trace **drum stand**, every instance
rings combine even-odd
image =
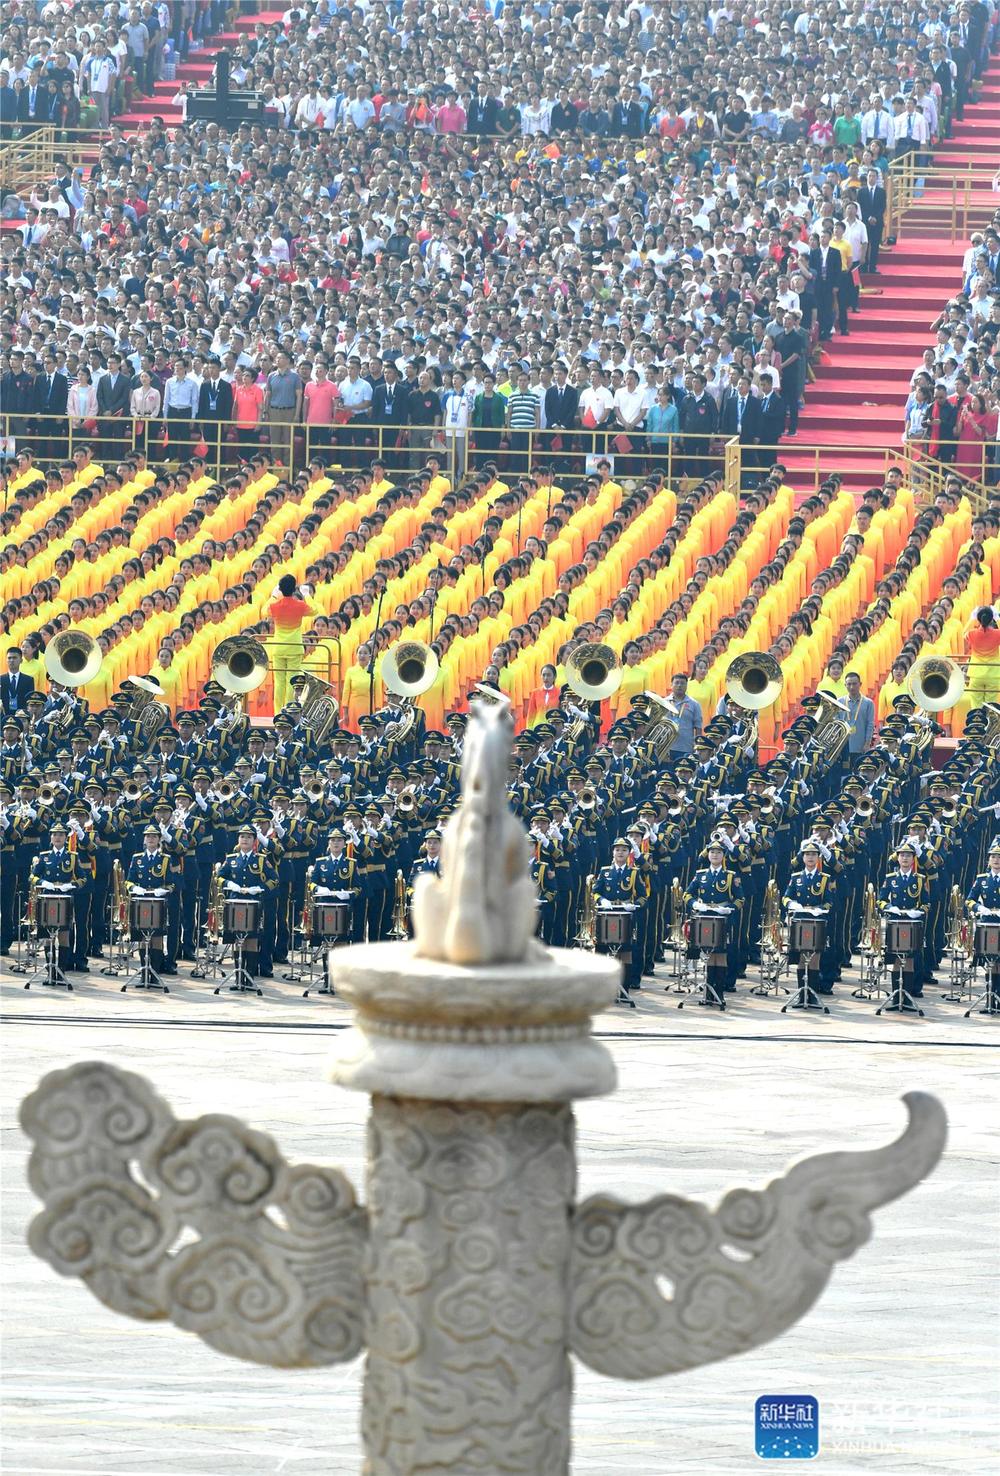
[[[995,973],[1000,965],[1000,959],[994,958],[986,958],[985,978],[986,986],[985,991],[976,997],[964,1013],[964,1018],[968,1018],[978,1007],[978,1013],[991,1016],[1000,1015],[1000,991],[994,985],[993,978]]]
[[[859,986],[851,992],[851,998],[869,1000],[884,992],[883,982],[884,966],[881,953],[868,948],[862,948],[860,953],[861,963]]]
[[[245,961],[246,943],[251,934],[247,933],[235,933],[233,944],[233,969],[224,976],[213,992],[216,996],[224,989],[228,987],[229,992],[254,993],[259,997],[263,997],[263,992],[248,969]]]
[[[878,1017],[884,1012],[914,1013],[923,1019],[924,1012],[913,997],[906,989],[903,982],[904,974],[902,963],[903,957],[912,959],[913,955],[897,955],[897,963],[890,966],[890,975],[898,968],[898,984],[893,980],[890,984],[888,999],[874,1012]]]
[[[761,949],[760,982],[751,992],[758,997],[769,997],[790,992],[780,982],[785,962],[784,955],[771,949]]]
[[[694,973],[695,981],[690,992],[694,992],[701,988],[702,996],[692,1002],[702,1007],[717,1007],[723,1012],[727,1009],[724,995],[708,977],[708,961],[699,955],[694,961]],[[685,999],[678,1002],[678,1009],[682,1009],[688,1003],[693,1001]],[[699,965],[705,969],[700,985],[698,981]],[[708,955],[709,959],[717,955]],[[720,955],[725,959],[726,955]]]
[[[944,1001],[951,1003],[960,1003],[967,999],[971,999],[974,991],[974,968],[967,952],[963,948],[949,947],[947,951],[948,967],[948,991],[941,996]]]
[[[69,992],[73,992],[73,986],[59,965],[58,960],[59,946],[58,933],[49,931],[39,936],[39,944],[44,963],[42,968],[36,971],[29,977],[24,986],[25,990],[30,989],[33,984],[40,984],[46,987],[64,988]]]
[[[119,992],[126,992],[130,986],[145,990],[159,990],[168,995],[169,990],[151,963],[152,940],[156,933],[143,930],[138,943],[139,955],[139,970],[128,977]]]
[[[14,974],[22,974],[31,973],[32,977],[39,977],[39,972],[35,968],[35,964],[44,946],[39,936],[33,931],[23,913],[18,920],[13,959],[9,966],[9,971]]]
[[[790,1009],[818,1010],[829,1016],[830,1011],[820,998],[817,992],[810,982],[811,967],[807,960],[802,966],[804,975],[803,981],[797,988],[791,999],[783,1005],[780,1012],[785,1013]],[[815,955],[799,954],[799,961],[806,960]]]
[[[329,965],[330,954],[338,942],[346,942],[348,939],[324,938],[318,948],[314,947],[309,951],[308,960],[309,973],[308,986],[303,992],[302,998],[308,998],[310,994],[335,996],[336,992],[331,981]],[[318,987],[314,989],[315,975],[318,960],[321,982]],[[306,977],[301,973],[300,980]]]

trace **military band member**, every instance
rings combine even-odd
[[[630,863],[631,846],[625,837],[618,837],[612,845],[612,865],[600,868],[594,880],[594,898],[597,909],[627,908],[632,912],[632,944],[629,950],[623,950],[624,980],[626,989],[635,990],[640,988],[643,962],[637,939],[638,931],[636,914],[644,903],[646,894],[644,881],[636,867]]]
[[[801,846],[802,869],[793,873],[788,882],[783,897],[790,922],[801,916],[821,915],[828,920],[832,901],[836,890],[836,884],[833,878],[821,869],[819,848],[815,841],[806,841]],[[831,950],[826,946],[818,958],[819,983],[814,986],[818,993],[829,994],[833,992],[834,966]],[[797,977],[800,990],[806,983],[806,971],[801,954],[790,955],[795,958],[797,969]]]
[[[164,849],[160,826],[152,822],[143,829],[143,848],[132,857],[126,879],[126,887],[129,895],[145,895],[167,899],[169,918],[169,900],[175,886],[170,872],[170,857]],[[150,952],[150,963],[159,972],[176,972],[176,968],[169,968],[161,943],[166,941],[165,935],[159,935],[153,942]]]
[[[724,848],[718,840],[712,840],[707,848],[707,865],[695,872],[684,895],[685,907],[689,915],[722,916],[725,922],[725,947],[708,954],[711,961],[706,964],[706,977],[709,988],[722,1003],[724,992],[735,990],[737,974],[736,943],[743,900],[743,890],[739,876],[724,865]],[[699,950],[691,946],[689,953],[696,956]],[[715,961],[724,955],[724,962]]]
[[[259,849],[259,828],[246,824],[239,829],[236,851],[227,856],[221,864],[219,872],[227,899],[250,898],[260,903],[258,928],[256,936],[258,945],[257,974],[266,978],[273,977],[273,955],[275,920],[275,897],[277,889],[277,862],[265,849]]]
[[[916,868],[916,855],[913,846],[904,841],[896,848],[894,868],[887,873],[879,894],[880,911],[888,918],[909,919],[926,923],[927,907],[927,882]],[[923,956],[921,952],[912,956],[912,968],[906,988],[908,993],[917,999],[922,995],[924,980]],[[904,971],[904,955],[887,954],[887,960],[894,970]]]
[[[994,923],[1000,926],[1000,842],[990,845],[986,872],[977,875],[966,899],[972,904],[977,921]],[[986,969],[988,984],[987,1009],[992,1005],[994,1009],[1000,996],[1000,956],[982,956],[978,958]]]
[[[30,882],[42,891],[51,891],[71,897],[82,883],[76,856],[67,845],[67,825],[57,818],[52,824],[49,834],[50,846],[35,856],[30,869]],[[74,968],[74,927],[59,933],[58,961],[60,969],[66,971]]]
[[[355,860],[346,854],[346,837],[344,831],[336,826],[328,833],[327,852],[311,868],[311,883],[316,901],[332,900],[350,903],[351,917],[347,937],[353,937],[353,917],[359,906],[364,894],[365,880]]]

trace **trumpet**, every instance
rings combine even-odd
[[[313,803],[322,803],[325,799],[325,787],[321,780],[311,780],[302,786],[302,791],[306,798]]]
[[[576,803],[579,808],[584,811],[592,811],[596,808],[598,801],[596,790],[591,786],[584,786],[577,796]]]
[[[138,800],[144,791],[144,790],[138,781],[134,780],[126,780],[123,785],[123,796],[129,800]]]
[[[44,784],[39,788],[38,795],[38,801],[39,807],[49,808],[55,806],[58,800],[58,795],[55,786],[48,784]]]

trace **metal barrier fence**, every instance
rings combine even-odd
[[[859,458],[867,464],[879,457],[883,476],[891,466],[902,466],[919,501],[931,501],[949,474],[961,475],[975,507],[985,504],[985,488],[1000,478],[992,441],[941,443],[946,456],[933,458],[911,444],[879,448],[807,443],[741,444],[737,437],[651,436],[602,430],[508,432],[497,429],[450,437],[437,426],[396,427],[368,422],[351,426],[275,423],[243,427],[224,422],[140,421],[129,418],[73,421],[64,416],[0,414],[0,448],[9,458],[26,447],[42,467],[71,457],[80,446],[88,445],[97,461],[109,467],[135,450],[143,453],[150,464],[174,467],[198,454],[212,476],[221,481],[253,453],[262,449],[291,476],[307,470],[315,456],[336,476],[367,470],[375,458],[383,462],[389,475],[403,478],[425,467],[429,456],[436,457],[455,485],[488,463],[495,463],[501,480],[550,469],[556,485],[588,475],[605,459],[614,479],[638,479],[656,472],[675,488],[713,473],[722,475],[728,488],[737,492],[774,462],[782,462],[789,453],[813,458],[811,471],[797,468],[793,478],[797,492],[814,491],[830,472],[848,473]]]
[[[335,475],[367,470],[374,458],[383,462],[389,472],[402,475],[422,469],[434,455],[455,484],[492,461],[503,478],[552,468],[556,480],[584,477],[605,457],[615,477],[637,478],[659,471],[668,483],[724,472],[727,441],[722,437],[658,436],[613,430],[517,431],[495,428],[454,435],[439,426],[416,425],[404,427],[366,422],[349,425],[292,424],[278,419],[246,427],[228,422],[119,418],[73,419],[43,414],[0,414],[1,447],[9,458],[27,447],[40,465],[69,458],[80,445],[90,446],[96,460],[110,465],[133,451],[141,451],[151,464],[172,466],[199,454],[215,478],[222,479],[250,455],[263,449],[293,476],[306,469],[317,455]]]

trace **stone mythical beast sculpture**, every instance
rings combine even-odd
[[[834,1266],[868,1239],[870,1210],[906,1192],[933,1168],[946,1140],[944,1112],[932,1096],[908,1094],[909,1125],[894,1143],[872,1152],[832,1153],[804,1161],[762,1190],[731,1189],[715,1210],[667,1193],[633,1206],[603,1195],[576,1205],[573,1099],[613,1090],[612,1060],[590,1033],[591,1016],[616,996],[617,964],[579,951],[543,949],[534,939],[534,907],[524,832],[503,803],[510,725],[503,709],[477,708],[470,726],[459,811],[448,824],[441,879],[427,879],[415,900],[416,942],[346,948],[333,956],[337,987],[355,1006],[356,1022],[333,1064],[332,1080],[371,1093],[366,1208],[337,1169],[289,1164],[269,1137],[222,1113],[180,1122],[143,1078],[102,1063],[82,1063],[48,1075],[22,1105],[22,1123],[33,1144],[28,1178],[45,1206],[28,1231],[32,1249],[63,1275],[79,1277],[104,1304],[135,1318],[167,1318],[227,1354],[275,1366],[307,1367],[367,1356],[362,1420],[368,1476],[479,1470],[525,1476],[561,1476],[570,1463],[571,1354],[613,1378],[649,1378],[744,1352],[790,1328],[819,1296]]]

